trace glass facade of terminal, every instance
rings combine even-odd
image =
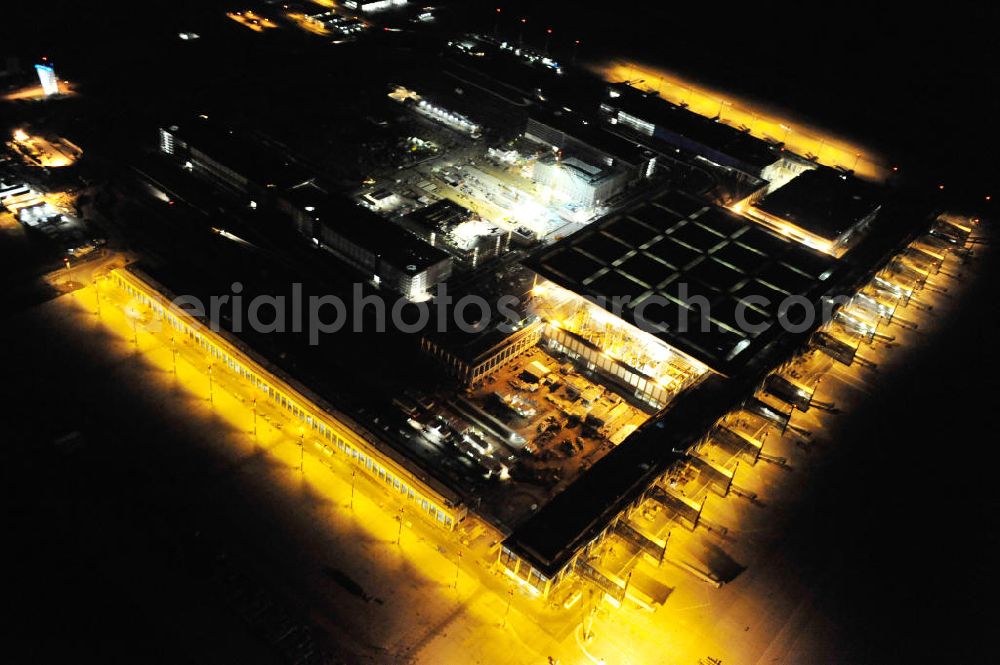
[[[536,310],[546,322],[542,335],[544,342],[556,353],[566,355],[577,363],[609,379],[655,409],[661,408],[707,373],[707,368],[697,361],[680,353],[652,335],[638,329],[587,299],[545,280],[539,280],[533,290]]]
[[[499,561],[504,570],[542,595],[546,595],[551,587],[551,580],[541,573],[527,562],[521,559],[506,545],[501,547]]]

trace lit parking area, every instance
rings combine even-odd
[[[67,264],[92,254],[107,242],[101,234],[76,214],[76,194],[68,192],[41,192],[33,185],[11,176],[0,174],[0,211],[4,212],[2,225],[12,226],[18,224],[33,237],[40,238],[58,250]]]
[[[247,28],[255,32],[261,33],[267,30],[279,27],[274,21],[251,10],[235,11],[227,12],[226,16]]]
[[[57,168],[69,166],[76,162],[82,155],[83,151],[69,140],[61,137],[48,137],[30,133],[22,128],[14,130],[11,140],[6,144],[23,159],[26,164],[33,166],[49,168]]]
[[[369,28],[369,24],[356,17],[339,14],[333,9],[309,13],[290,9],[286,13],[287,18],[304,31],[320,36],[335,37],[334,44],[354,38]]]

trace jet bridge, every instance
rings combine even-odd
[[[742,406],[743,410],[747,412],[760,417],[784,431],[788,426],[790,418],[790,411],[787,413],[782,412],[754,396],[747,399]]]
[[[688,522],[692,530],[697,527],[700,517],[703,504],[699,504],[687,497],[680,496],[659,485],[655,485],[648,491],[648,497],[659,503],[665,508],[671,511],[678,517]]]
[[[689,459],[694,467],[711,478],[716,485],[721,488],[720,496],[727,496],[732,485],[735,473],[738,463],[731,469],[725,467],[699,455],[690,455]]]
[[[899,299],[900,304],[905,307],[909,302],[914,290],[914,284],[905,282],[898,277],[884,270],[882,273],[874,278],[871,283],[874,288],[881,292]]]
[[[612,597],[616,602],[620,603],[624,600],[626,591],[626,586],[617,582],[591,564],[582,557],[578,557],[574,566],[574,570],[579,576],[595,585],[600,590]]]
[[[811,340],[813,346],[832,359],[844,365],[851,366],[856,356],[857,348],[850,345],[836,338],[828,332],[818,331],[813,336]]]
[[[813,391],[779,374],[771,374],[764,380],[764,390],[778,399],[803,412],[808,411],[813,395]]]
[[[895,259],[889,266],[889,271],[897,283],[900,280],[912,283],[915,289],[922,288],[927,278],[927,272],[905,263],[899,259]]]
[[[633,544],[643,553],[650,557],[659,564],[662,560],[666,547],[666,541],[660,543],[644,534],[625,520],[620,520],[613,526],[613,532],[626,541]]]
[[[747,434],[730,428],[725,426],[720,426],[713,430],[711,434],[711,438],[724,445],[736,450],[749,450],[754,456],[755,460],[759,457],[763,446],[762,442]],[[786,427],[788,418],[785,421]]]

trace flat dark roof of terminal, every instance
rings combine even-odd
[[[588,543],[593,541],[627,506],[639,501],[649,486],[725,413],[739,406],[776,364],[788,358],[815,329],[816,324],[803,332],[777,335],[734,377],[712,374],[675,398],[655,419],[650,420],[519,526],[504,543],[548,578],[556,574]],[[852,253],[835,264],[836,273],[823,282],[826,294],[856,292],[892,256],[935,214],[925,202],[889,202],[882,227],[883,233],[868,235]],[[730,261],[745,260],[744,268],[759,276],[751,281],[769,285],[774,277],[765,277],[766,266],[754,269],[749,264],[757,259],[758,249],[767,249],[781,258],[774,265],[792,270],[796,275],[812,261],[812,272],[832,263],[832,258],[796,246],[789,248],[790,243],[753,224],[754,234],[748,237],[744,220],[736,218],[729,234],[732,241],[710,251],[711,256],[731,246]],[[598,234],[615,232],[614,241],[651,248],[664,238],[649,225],[657,216],[646,214],[642,223],[625,213],[612,218],[606,223],[622,225],[609,229],[600,222],[563,241],[562,245],[591,229]],[[668,193],[656,201],[675,211],[707,208],[682,193]],[[688,218],[702,220],[695,212]]]
[[[673,189],[628,210],[599,221],[530,257],[525,264],[547,279],[575,293],[612,303],[615,296],[629,296],[622,318],[655,335],[669,345],[688,354],[724,375],[737,371],[780,330],[777,318],[779,304],[789,295],[817,298],[829,283],[837,264],[832,258],[784,238],[739,215]],[[711,305],[704,329],[698,307],[688,306],[702,295]],[[736,316],[740,304],[745,322],[765,325],[766,331],[746,332]],[[689,325],[680,325],[685,316]]]
[[[532,111],[529,118],[560,131],[595,150],[634,166],[640,164],[645,158],[646,148],[635,142],[608,131],[599,124],[575,113],[563,111],[558,113],[539,108]]]
[[[552,578],[583,545],[595,538],[623,508],[643,494],[654,479],[664,473],[672,463],[684,457],[684,451],[700,436],[709,429],[714,421],[739,399],[735,387],[718,375],[710,375],[706,380],[678,396],[661,418],[647,422],[621,445],[617,446],[568,487],[515,529],[505,543],[545,575]]]
[[[620,95],[609,100],[609,104],[629,114],[681,135],[751,165],[762,168],[780,160],[780,154],[774,146],[766,140],[758,138],[743,130],[701,115],[664,99],[655,93],[645,92],[623,83],[609,86]]]
[[[881,190],[879,186],[827,167],[821,167],[801,174],[780,188],[762,198],[754,207],[825,239],[834,240],[880,207],[881,201]]]
[[[724,127],[730,130],[735,130],[728,140],[722,144],[720,151],[730,155],[744,162],[763,168],[780,160],[781,156],[779,149],[767,142],[754,136],[747,131],[743,131],[724,124],[712,121],[715,127]]]
[[[319,223],[325,225],[353,243],[377,255],[397,269],[409,275],[414,275],[450,257],[445,251],[432,246],[422,239],[343,195],[330,193],[311,183],[288,189],[282,196],[290,203],[304,211],[307,206],[314,209],[307,212],[315,217]]]

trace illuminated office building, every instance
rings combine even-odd
[[[58,81],[55,74],[54,69],[51,65],[45,64],[36,64],[35,66],[44,94],[47,96],[55,95],[59,93]]]

